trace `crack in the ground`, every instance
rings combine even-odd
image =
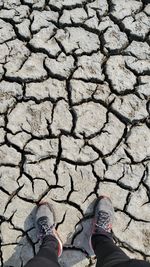
[[[149,20],[148,7],[149,0],[135,1],[135,6],[124,6],[123,0],[119,7],[117,1],[109,0],[98,7],[95,0],[69,1],[35,1],[21,0],[19,4],[4,3],[0,4],[1,22],[8,26],[8,30],[1,26],[0,86],[0,178],[2,182],[0,189],[2,196],[2,214],[0,214],[0,226],[8,222],[13,230],[20,232],[20,238],[25,238],[27,243],[31,246],[33,255],[35,255],[37,242],[32,236],[33,227],[25,230],[14,223],[17,209],[9,212],[14,201],[22,202],[26,205],[36,206],[45,199],[52,200],[56,205],[63,205],[61,219],[55,224],[58,230],[66,224],[69,208],[77,211],[71,214],[75,230],[72,236],[70,245],[65,245],[63,250],[72,250],[84,254],[88,261],[88,267],[93,265],[92,259],[87,250],[82,247],[76,245],[76,238],[83,234],[84,228],[82,224],[93,217],[93,213],[86,213],[89,201],[94,198],[98,198],[101,187],[108,186],[106,190],[112,197],[111,186],[126,193],[119,199],[116,193],[114,199],[119,202],[115,206],[116,215],[120,214],[126,216],[128,220],[124,231],[128,231],[133,224],[142,224],[143,230],[141,237],[145,237],[144,227],[149,226],[150,220],[147,209],[150,202],[149,165],[150,160],[149,139],[150,120],[149,79],[150,74],[148,45],[150,44],[148,25],[144,20]],[[128,251],[139,255],[145,259],[150,256],[145,247],[145,252],[135,244],[134,238],[129,244],[116,234],[115,239],[120,246]],[[34,173],[38,164],[42,170],[46,161],[54,162],[52,172],[54,182]],[[5,267],[5,248],[22,245],[19,241],[11,241],[4,244],[0,241],[0,259],[2,267]],[[139,198],[140,208],[144,210],[143,216],[133,210],[132,202],[137,192],[141,192]],[[126,175],[134,179],[136,172],[134,168],[142,166],[137,181],[127,181]],[[31,104],[36,108],[31,115],[28,109],[24,115],[21,107]],[[103,136],[102,142],[107,142],[103,148],[90,141]],[[116,179],[107,175],[114,165],[118,173]],[[76,183],[72,170],[81,182],[80,189],[76,190]],[[82,200],[76,201],[75,195],[83,190],[84,194]],[[105,120],[102,120],[103,114],[97,115],[97,109],[105,110]],[[19,267],[24,265],[24,259],[18,254]],[[50,37],[44,40],[41,36],[43,29]],[[88,187],[89,176],[94,181],[92,187]],[[125,23],[126,19],[134,21],[132,26]],[[38,35],[39,45],[34,45],[34,39]],[[51,42],[52,50],[46,48],[49,40]],[[131,59],[135,60],[137,67],[129,63]],[[33,174],[26,168],[34,167]],[[22,218],[26,219],[24,213],[20,210]],[[82,217],[76,220],[76,212]],[[117,100],[121,102],[120,108],[116,104]],[[45,132],[39,130],[44,124]],[[124,36],[125,41],[121,42],[120,36]],[[77,36],[79,28],[82,36]],[[50,79],[50,84],[42,85]],[[87,108],[92,104],[93,110]],[[118,134],[122,126],[122,134]],[[93,44],[91,47],[89,35]],[[136,41],[141,45],[136,47]],[[33,145],[35,140],[39,145]],[[81,179],[78,173],[78,167],[80,171]],[[67,108],[63,110],[63,103]],[[70,183],[66,187],[66,180]],[[133,26],[137,25],[136,32]],[[102,119],[101,127],[98,126]],[[96,121],[94,126],[91,121]],[[12,262],[12,267],[17,265]],[[144,48],[138,48],[144,44]],[[12,183],[12,189],[8,184]],[[46,140],[47,146],[43,145]],[[119,39],[121,44],[117,45]],[[51,108],[47,109],[48,104]]]

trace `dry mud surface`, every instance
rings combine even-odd
[[[36,204],[43,200],[50,201],[56,210],[57,227],[64,244],[64,252],[60,260],[62,266],[85,266],[95,265],[95,258],[88,245],[88,238],[94,202],[98,195],[103,194],[111,197],[115,210],[114,236],[117,243],[129,256],[141,259],[150,260],[150,97],[150,5],[149,0],[15,0],[0,0],[0,201],[1,205],[0,218],[1,237],[0,250],[1,267],[11,266],[20,267],[33,257],[39,246],[35,233],[34,218]]]

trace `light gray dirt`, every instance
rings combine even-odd
[[[50,202],[54,207],[57,221],[56,226],[66,249],[60,259],[61,267],[82,267],[95,265],[96,261],[93,252],[89,246],[89,236],[95,200],[101,194],[108,195],[112,200],[115,210],[114,234],[118,245],[131,257],[150,261],[150,5],[147,0],[0,0],[0,7],[0,184],[0,201],[1,205],[0,220],[1,241],[0,246],[0,266],[5,267],[21,267],[36,254],[39,248],[39,243],[37,239],[34,224],[35,206],[42,200]]]

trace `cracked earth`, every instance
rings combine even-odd
[[[95,258],[88,244],[88,235],[93,211],[94,201],[99,194],[104,194],[111,197],[115,209],[114,238],[116,243],[130,256],[134,258],[150,260],[150,104],[150,4],[148,0],[0,0],[0,201],[1,205],[0,218],[1,241],[0,246],[0,259],[2,267],[10,266],[21,267],[37,252],[39,244],[35,234],[34,222],[35,206],[42,200],[50,201],[55,208],[57,221],[57,228],[64,243],[64,252],[60,260],[62,266],[77,266],[82,267],[95,265]]]

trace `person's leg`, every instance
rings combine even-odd
[[[28,262],[25,266],[26,267],[58,267],[60,266],[58,262],[58,242],[56,238],[52,236],[46,236],[43,241],[39,251],[35,257]]]
[[[150,263],[147,262],[143,260],[130,259],[129,261],[119,264],[118,264],[113,267],[150,267]]]
[[[114,242],[112,236],[112,225],[114,218],[114,210],[111,202],[109,198],[103,196],[98,198],[95,208],[95,212],[93,222],[93,226],[91,238],[91,244],[97,258],[97,267],[150,267],[150,264],[144,261],[134,260],[129,258]]]
[[[58,258],[61,255],[62,251],[62,243],[55,228],[54,215],[54,211],[53,211],[51,206],[47,203],[40,203],[40,204],[37,209],[35,223],[37,229],[38,235],[41,241],[41,246],[39,251],[35,257],[28,262],[25,266],[26,267],[59,267]]]
[[[105,235],[93,235],[92,238],[92,246],[94,251],[97,258],[97,267],[110,267],[115,265],[119,263],[126,262],[130,259],[129,258],[119,247],[115,245],[114,241],[109,236]]]

